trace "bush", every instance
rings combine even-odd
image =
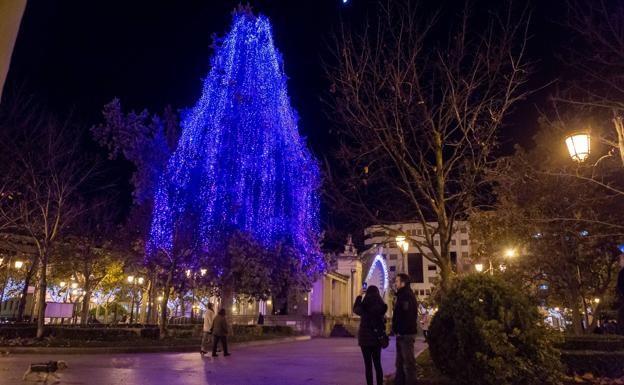
[[[52,337],[71,340],[110,341],[116,341],[137,338],[141,337],[155,339],[159,337],[159,332],[157,328],[143,328],[139,329],[104,327],[96,327],[90,326],[86,327],[72,326],[47,326],[44,330],[44,337]],[[31,327],[4,327],[0,328],[0,336],[6,339],[23,338],[34,338],[36,335],[36,327],[31,325]]]
[[[441,373],[447,376],[458,384],[508,385],[517,384],[528,385],[557,384],[561,383],[561,365],[558,351],[554,346],[556,337],[544,326],[536,305],[518,290],[499,278],[482,274],[467,276],[459,281],[442,300],[430,326],[430,353],[434,363]]]
[[[578,350],[574,351],[562,351],[561,358],[567,369],[569,374],[578,373],[576,374],[591,373],[595,376],[602,377],[618,378],[624,376],[624,351],[583,351]]]
[[[274,325],[275,326],[262,325],[262,334],[273,334],[289,336],[294,335],[295,333],[292,327],[288,326],[284,326]]]
[[[585,335],[583,336],[566,336],[565,340],[561,345],[561,350],[575,350],[612,352],[613,351],[624,351],[624,337],[615,335]]]

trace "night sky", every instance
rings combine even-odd
[[[141,1],[81,0],[29,0],[13,55],[5,92],[20,87],[33,94],[61,116],[71,112],[87,128],[101,122],[101,107],[115,97],[119,97],[125,109],[147,110],[160,113],[167,104],[177,109],[192,106],[200,94],[201,80],[209,71],[211,34],[223,35],[228,29],[231,19],[231,12],[240,1],[228,0]],[[328,44],[341,19],[361,22],[372,8],[373,0],[350,0],[346,5],[340,0],[256,0],[251,3],[255,11],[268,16],[272,22],[275,42],[284,57],[291,103],[301,116],[299,131],[308,138],[312,150],[319,158],[325,156],[332,138],[330,121],[327,117],[330,108],[320,100],[329,87],[321,65],[322,60],[329,58]],[[536,66],[529,87],[539,87],[556,78],[562,67],[556,58],[567,37],[557,23],[562,16],[561,0],[534,1],[529,53]],[[543,106],[551,89],[547,88],[534,94],[520,105],[508,120],[502,134],[505,151],[510,151],[514,143],[528,144],[537,127],[537,106]],[[447,9],[460,11],[464,1],[445,1]],[[476,0],[478,11],[484,10],[495,0]],[[131,173],[117,164],[118,174]],[[424,1],[433,5],[439,1]]]

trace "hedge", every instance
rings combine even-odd
[[[571,351],[563,350],[561,353],[561,359],[567,368],[568,373],[572,374],[575,373],[580,374],[589,372],[598,377],[603,377],[618,378],[624,376],[624,351],[585,351],[579,350]]]
[[[602,351],[607,352],[620,351],[624,351],[624,337],[615,335],[586,335],[584,336],[566,336],[565,340],[561,346],[561,350],[572,351],[576,351],[580,350],[587,351]]]
[[[154,328],[143,328],[139,329],[123,328],[94,328],[90,327],[86,328],[74,327],[46,327],[44,330],[44,337],[53,337],[57,338],[81,340],[102,341],[111,341],[124,340],[138,338],[149,338],[156,339],[159,335],[158,329]],[[7,339],[20,338],[34,338],[36,335],[36,326],[26,327],[21,326],[19,327],[4,327],[0,328],[0,336]]]

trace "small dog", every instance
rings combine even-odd
[[[31,375],[36,374],[37,376],[36,382],[42,382],[47,385],[50,376],[53,377],[55,383],[59,382],[60,378],[57,373],[69,367],[65,361],[60,360],[58,361],[51,361],[44,363],[32,363],[24,374],[23,381],[30,380]]]

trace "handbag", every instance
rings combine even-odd
[[[382,329],[380,333],[377,329],[374,329],[374,330],[377,335],[378,341],[379,341],[382,348],[384,349],[388,347],[389,345],[389,338],[385,331],[385,330]]]

